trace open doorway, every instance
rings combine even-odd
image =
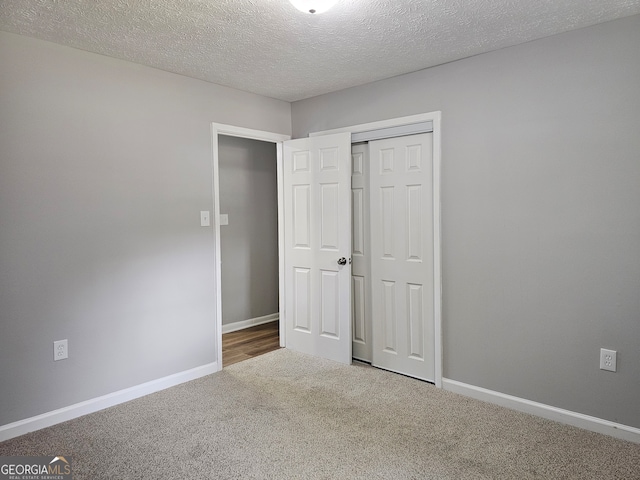
[[[279,294],[278,227],[277,152],[275,143],[240,137],[218,135],[218,166],[220,221],[221,287],[223,350],[223,367],[254,356],[279,348]]]
[[[284,346],[284,329],[280,317],[283,302],[282,293],[283,278],[281,245],[282,241],[281,215],[282,207],[282,187],[279,181],[281,174],[282,142],[291,136],[228,125],[212,123],[213,216],[215,251],[215,341],[217,370],[223,369],[223,334],[237,336],[249,332],[248,328],[260,329],[269,324],[278,331],[279,346]],[[271,230],[271,226],[275,230],[274,241],[277,246],[275,253],[270,248],[267,254],[258,249],[249,249],[248,257],[242,252],[244,258],[231,255],[228,259],[223,255],[222,236],[227,236],[225,244],[233,250],[234,238],[240,235],[245,243],[255,239],[260,240],[264,230]],[[252,184],[263,175],[271,176],[271,167],[275,168],[275,186],[265,194],[275,200],[276,218],[265,214],[267,228],[260,220],[250,221],[252,213],[246,210],[261,212],[261,200],[254,196]],[[271,273],[268,280],[251,284],[253,272],[262,271],[260,255],[269,255],[276,265],[276,277]],[[232,170],[236,167],[242,167],[245,171],[249,171],[251,152],[258,153],[268,153],[266,163],[258,166],[258,176],[244,176]],[[249,297],[249,303],[244,308],[234,304],[238,288],[229,288],[232,284],[234,275],[240,271],[245,281],[243,294],[246,302]],[[265,296],[268,291],[275,291],[277,308],[273,311],[272,297],[265,303],[259,301],[259,310],[251,307],[251,289],[258,297]],[[242,201],[249,199],[244,211],[235,209],[240,187],[242,183]],[[240,164],[231,164],[231,170],[223,168],[223,179],[220,174],[220,164],[235,160]],[[244,232],[224,231],[235,223],[239,226],[244,223]],[[257,234],[248,229],[247,224],[262,227]],[[232,203],[221,205],[221,196]],[[227,319],[223,314],[224,303]],[[226,294],[223,298],[223,283]],[[247,262],[255,268],[247,267]]]

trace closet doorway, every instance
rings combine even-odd
[[[440,221],[440,112],[425,114],[313,133],[311,137],[351,132],[352,242],[352,312],[351,317],[353,358],[395,372],[432,382],[441,387],[442,374]]]

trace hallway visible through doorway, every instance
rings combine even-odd
[[[223,367],[276,350],[280,348],[279,335],[279,323],[276,321],[232,332],[226,333],[222,335],[222,345]]]

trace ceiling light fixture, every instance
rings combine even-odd
[[[291,4],[299,10],[305,13],[314,14],[326,12],[328,10],[338,1],[336,0],[289,0]]]

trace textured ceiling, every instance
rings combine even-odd
[[[640,0],[339,0],[335,7],[325,14],[311,15],[300,13],[286,0],[0,0],[0,30],[22,34],[134,62],[283,100],[293,101],[413,71],[577,28],[640,13]]]

